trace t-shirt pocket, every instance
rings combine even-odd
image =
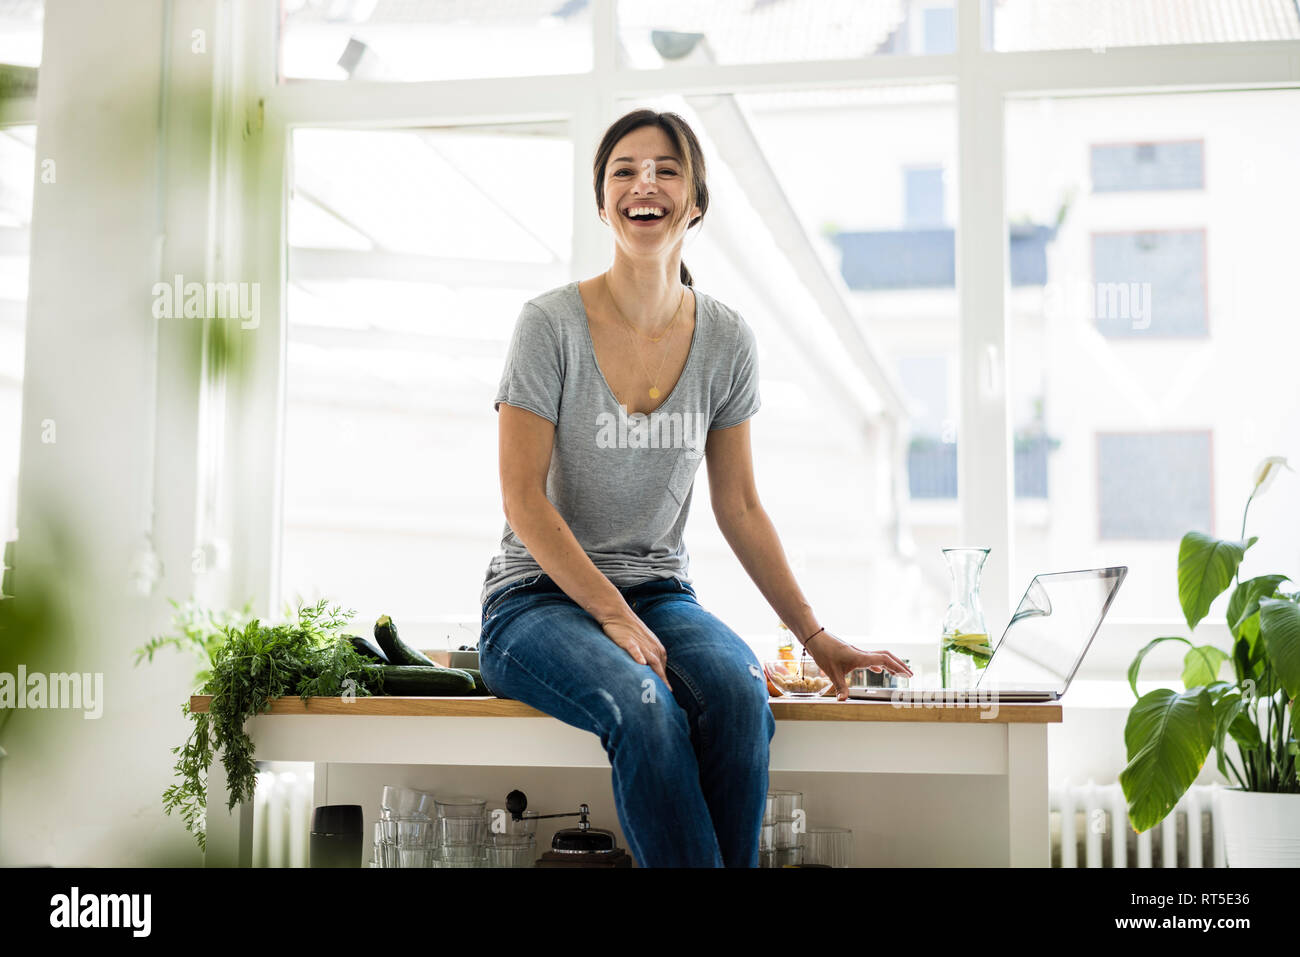
[[[668,486],[669,491],[679,506],[684,504],[691,487],[698,466],[704,455],[704,449],[687,446],[677,451],[677,458],[669,477]]]

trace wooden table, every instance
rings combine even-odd
[[[1007,805],[987,811],[1004,817],[1008,825],[1007,863],[1011,866],[1050,866],[1046,724],[1062,722],[1061,704],[998,704],[996,710],[954,705],[901,707],[889,702],[823,699],[773,699],[770,705],[778,727],[769,752],[771,771],[825,771],[850,773],[991,775],[1006,778]],[[376,697],[340,698],[277,698],[270,712],[251,717],[246,725],[259,760],[341,763],[488,765],[531,767],[609,768],[608,758],[595,735],[568,725],[519,701],[489,697]],[[215,755],[208,777],[206,866],[249,866],[252,858],[253,813],[251,800],[228,813],[226,779],[219,755]],[[191,712],[207,712],[209,696],[192,696]]]

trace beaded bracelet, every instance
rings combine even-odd
[[[804,640],[803,643],[805,650],[808,643],[811,639],[813,637],[825,630],[823,626],[811,635],[810,635],[808,639]]]

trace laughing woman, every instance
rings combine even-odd
[[[797,584],[753,483],[748,419],[760,408],[753,332],[736,311],[696,288],[680,257],[686,231],[702,220],[709,204],[703,154],[693,132],[679,115],[639,109],[618,119],[604,135],[594,160],[594,184],[597,212],[612,230],[615,248],[612,266],[599,276],[558,287],[527,302],[518,318],[494,406],[499,414],[499,469],[506,524],[499,551],[489,564],[481,593],[480,673],[492,694],[518,700],[598,736],[610,760],[617,813],[630,850],[640,866],[756,867],[768,779],[769,745],[776,729],[760,664],[747,644],[697,600],[683,539],[697,466],[706,458],[712,511],[727,541],[770,605],[832,678],[841,701],[847,697],[846,673],[857,667],[911,674],[891,652],[866,652],[840,641],[821,625]]]

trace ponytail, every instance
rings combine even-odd
[[[684,285],[693,287],[693,279],[683,260],[680,264],[680,280]]]

